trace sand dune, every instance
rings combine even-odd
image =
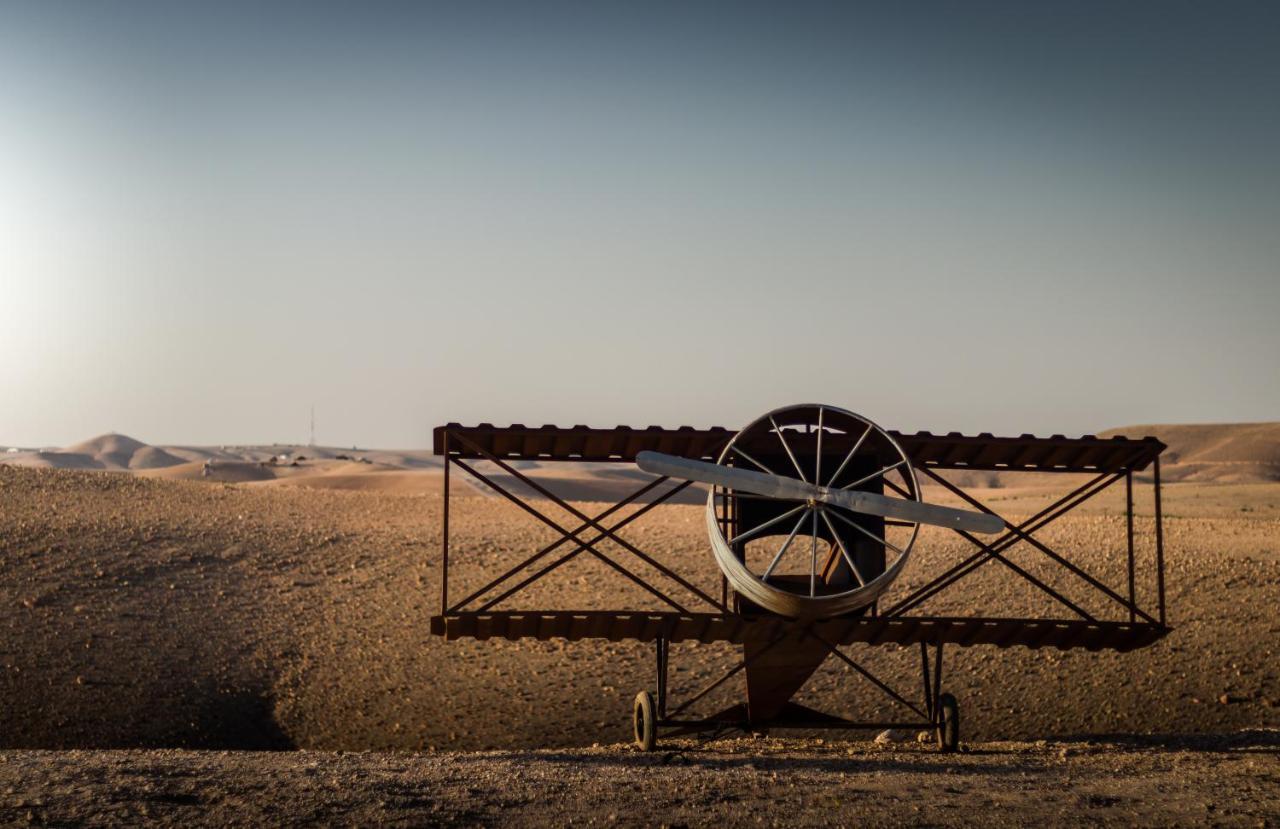
[[[128,457],[148,445],[125,435],[109,433],[82,442],[66,448],[66,452],[100,456]]]
[[[158,447],[150,446],[144,446],[133,453],[128,460],[128,468],[136,470],[143,470],[170,467],[184,463],[183,459],[177,457]]]
[[[388,464],[366,463],[350,460],[313,460],[307,455],[306,461],[273,464],[263,461],[226,460],[213,458],[139,472],[142,477],[172,480],[202,481],[213,483],[244,483],[259,486],[275,486],[333,490],[363,491],[402,495],[440,494],[443,488],[443,477],[439,468],[405,469]],[[473,496],[479,493],[464,481],[454,481],[453,494],[460,496]]]
[[[99,436],[59,451],[48,451],[35,453],[37,462],[24,464],[32,466],[45,466],[64,469],[138,470],[168,467],[183,463],[183,459],[170,454],[162,448],[149,445],[128,436],[113,433]]]
[[[405,469],[433,469],[438,470],[442,468],[442,461],[429,450],[372,450],[358,451],[354,450],[348,453],[352,456],[366,459],[374,463],[389,465]]]
[[[272,480],[276,476],[270,467],[257,462],[233,461],[193,461],[163,468],[146,470],[139,473],[142,477],[175,480],[204,481],[226,483],[240,483]]]
[[[101,470],[105,467],[91,455],[66,452],[37,450],[4,455],[2,462],[8,465],[33,468],[78,470],[82,471]]]
[[[372,492],[387,494],[412,495],[440,494],[443,490],[443,476],[439,471],[427,470],[407,470],[383,467],[361,468],[360,464],[344,464],[308,474],[283,475],[260,485]],[[452,495],[464,496],[477,494],[474,488],[463,482],[451,482]]]
[[[261,458],[249,457],[245,454],[227,450],[217,447],[171,446],[165,446],[165,451],[185,462],[212,460],[239,461],[247,461],[266,460],[268,455],[264,454]]]

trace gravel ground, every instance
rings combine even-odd
[[[653,651],[636,643],[445,641],[428,635],[427,620],[438,603],[439,497],[143,480],[127,475],[0,468],[0,631],[0,748],[269,748],[453,750],[579,746],[627,740],[634,693],[653,684]],[[946,688],[960,700],[965,740],[1064,738],[1117,733],[1229,733],[1243,728],[1280,727],[1280,508],[1280,486],[1177,485],[1166,489],[1170,637],[1131,654],[950,648]],[[554,536],[515,508],[490,498],[455,498],[452,519],[451,589],[456,597]],[[651,608],[654,600],[584,556],[506,603],[515,608]],[[629,538],[708,590],[719,589],[699,507],[675,506],[656,510],[626,529]],[[1045,529],[1042,537],[1112,584],[1123,584],[1125,553],[1119,496]],[[989,565],[925,608],[940,613],[1065,613],[998,565]],[[799,702],[880,722],[901,715],[848,668],[830,659],[802,692]],[[680,699],[718,676],[740,657],[732,646],[673,646],[671,692]],[[962,541],[925,533],[897,592],[903,592],[969,553]],[[851,649],[853,656],[906,692],[918,688],[918,651],[886,648]],[[1024,545],[1010,553],[1016,561],[1084,603],[1081,586]],[[1040,509],[1042,493],[990,492],[994,505],[1014,516]],[[736,679],[705,700],[709,711],[742,699]],[[1141,573],[1149,573],[1150,544],[1138,549]],[[1142,581],[1138,597],[1150,605],[1153,584]],[[1114,617],[1117,609],[1095,602],[1090,609]]]
[[[652,681],[652,650],[632,643],[445,642],[427,635],[427,617],[437,608],[441,502],[438,496],[255,487],[0,467],[0,693],[0,821],[127,825],[146,817],[173,824],[374,823],[689,823],[1023,825],[1034,822],[1260,825],[1277,822],[1280,709],[1280,485],[1173,485],[1166,488],[1170,637],[1133,654],[977,649],[950,650],[946,689],[959,697],[967,752],[945,757],[914,743],[820,742],[817,736],[668,744],[649,756],[612,744],[628,739],[631,699]],[[451,589],[458,595],[554,537],[513,507],[485,497],[455,500]],[[1113,586],[1123,582],[1125,549],[1119,497],[1113,492],[1039,535]],[[719,586],[697,506],[658,508],[626,530],[629,538],[709,591]],[[508,605],[532,609],[652,608],[652,600],[584,556]],[[1002,568],[986,567],[925,609],[935,613],[1063,614]],[[802,692],[798,701],[848,716],[886,720],[894,710],[847,668],[830,659]],[[740,658],[731,646],[673,647],[671,689],[677,698],[708,683]],[[961,542],[929,532],[896,590],[903,593],[969,552]],[[853,653],[862,663],[907,691],[916,683],[917,651],[877,648]],[[1000,490],[986,494],[1009,517],[1032,514],[1047,502],[1044,491]],[[1025,546],[1012,554],[1036,575],[1079,598],[1078,586]],[[731,681],[705,702],[710,711],[742,698]],[[1140,572],[1148,573],[1152,549],[1145,539],[1138,548]],[[1153,603],[1150,578],[1139,584],[1139,599]],[[1116,609],[1090,603],[1089,610],[1114,618]],[[1149,507],[1138,516],[1139,531],[1150,529]]]
[[[987,743],[947,756],[918,744],[816,743],[811,740],[741,739],[702,745],[683,741],[644,755],[626,746],[490,753],[138,751],[6,751],[0,758],[0,821],[19,824],[223,826],[297,825],[318,822],[333,825],[562,825],[677,826],[723,825],[812,826],[841,825],[1021,826],[1032,825],[1266,826],[1280,823],[1280,731],[1250,731],[1228,736],[1132,739],[1123,743]]]

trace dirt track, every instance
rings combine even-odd
[[[1280,732],[1254,731],[1221,738],[1135,739],[1124,744],[992,743],[950,756],[916,745],[816,745],[805,740],[732,740],[701,747],[687,743],[645,756],[626,746],[529,752],[455,753],[194,752],[173,750],[108,752],[5,752],[0,767],[0,821],[119,825],[145,820],[160,825],[270,825],[319,822],[346,825],[763,825],[794,826],[847,825],[1022,826],[1051,822],[1058,825],[1265,826],[1280,821]]]

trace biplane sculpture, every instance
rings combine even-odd
[[[435,452],[446,461],[440,613],[431,619],[432,633],[446,637],[639,640],[656,645],[655,687],[638,692],[634,707],[634,735],[641,749],[652,750],[658,737],[742,729],[915,728],[933,731],[942,750],[955,750],[959,741],[959,704],[942,686],[944,645],[979,645],[1132,650],[1155,642],[1167,633],[1158,459],[1165,446],[1154,438],[1036,438],[893,433],[855,413],[830,405],[807,404],[776,409],[740,429],[602,429],[448,424],[434,430]],[[558,538],[454,604],[449,604],[449,473],[454,465],[556,531]],[[632,521],[696,483],[707,487],[706,518],[712,556],[721,573],[719,598],[620,535]],[[1039,530],[1122,479],[1126,491],[1127,584],[1117,590],[1035,536]],[[593,556],[658,599],[669,609],[600,611],[495,609],[581,552]],[[1089,479],[1035,514],[1012,525],[947,477],[946,470],[1086,473]],[[990,562],[998,562],[1012,578],[1020,578],[1069,615],[928,615],[921,607]],[[513,465],[523,461],[633,464],[654,478],[609,508],[591,517]],[[890,721],[860,722],[810,708],[792,699],[827,658],[836,657],[910,714]],[[667,693],[670,644],[728,642],[742,646],[742,659],[720,679],[673,707]],[[908,565],[922,525],[946,528],[975,546],[974,553],[934,573],[899,596],[890,591]],[[1154,492],[1154,612],[1139,605],[1133,510],[1134,474],[1150,467]],[[919,647],[922,694],[914,700],[890,686],[841,649],[854,645]],[[1014,545],[1025,545],[1083,587],[1088,596],[1072,599],[1008,555]],[[745,674],[745,701],[701,716],[691,713],[697,703],[738,673]],[[618,555],[638,560],[703,606],[692,610],[619,562]],[[924,501],[918,472],[966,506],[959,508]],[[486,461],[545,500],[531,502],[477,466]],[[580,523],[567,529],[534,505],[550,501]],[[599,549],[607,540],[615,556]]]

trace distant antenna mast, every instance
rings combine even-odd
[[[314,403],[311,407],[310,428],[310,439],[309,446],[313,447],[316,445],[315,438],[315,418]]]

